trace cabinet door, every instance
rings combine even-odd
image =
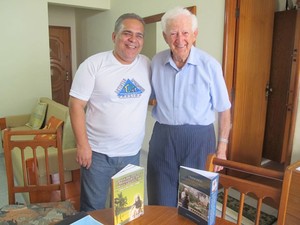
[[[296,55],[296,48],[295,43],[300,41],[296,39],[296,23],[297,15],[299,16],[299,10],[288,10],[288,11],[275,12],[272,58],[270,77],[270,87],[273,89],[269,96],[267,114],[267,119],[264,142],[263,157],[282,163],[289,162],[290,160],[288,146],[293,109],[295,110],[293,102],[296,91],[294,87],[296,73],[291,70],[296,61],[294,55]]]
[[[235,47],[233,55],[233,74],[225,74],[226,82],[232,80],[232,93],[231,97],[232,101],[232,114],[233,112],[232,122],[231,143],[229,149],[229,157],[231,160],[249,163],[258,166],[261,162],[266,116],[267,103],[266,92],[266,87],[268,83],[269,77],[271,57],[272,41],[273,28],[275,5],[275,1],[247,0],[227,0],[225,4],[236,4],[237,10],[235,33]]]

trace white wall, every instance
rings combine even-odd
[[[148,56],[151,60],[153,56],[158,52],[156,48],[157,42],[157,28],[156,23],[152,23],[150,24],[146,24],[145,29],[144,44],[143,48],[141,52],[141,54],[143,54],[147,56]]]
[[[36,0],[25,1],[11,0],[0,0],[0,28],[1,26],[0,57],[0,117],[2,116],[23,113],[30,111],[36,101],[38,96],[44,96],[51,97],[50,74],[49,46],[48,35],[48,31],[47,2]]]
[[[298,110],[295,128],[294,143],[293,141],[292,156],[291,163],[293,163],[299,160],[300,160],[300,98],[298,98]]]
[[[110,10],[104,12],[100,11],[84,9],[76,9],[76,26],[77,48],[77,63],[79,64],[89,56],[103,50],[111,49],[112,45],[111,37],[112,29],[111,27],[107,26],[107,23],[110,23],[110,21],[107,21],[100,16],[104,13],[109,13]]]
[[[76,7],[83,8],[97,9],[99,10],[106,9],[110,8],[110,0],[48,0],[48,2],[53,3],[60,5]]]
[[[61,4],[70,4],[79,7],[95,8],[105,10],[109,9],[110,4],[110,0],[87,0],[83,1],[77,0],[28,0],[24,1],[16,0],[0,0],[0,27],[1,25],[0,50],[0,117],[17,114],[30,113],[36,101],[42,96],[51,97],[51,86],[50,67],[49,46],[48,23],[48,2],[53,2]]]
[[[223,41],[224,12],[225,0],[177,0],[153,1],[129,0],[123,0],[121,5],[119,0],[111,0],[111,10],[96,14],[92,14],[89,12],[81,13],[80,17],[82,25],[81,28],[77,26],[77,32],[85,33],[90,40],[81,42],[81,47],[85,49],[79,60],[80,61],[94,53],[111,49],[112,47],[111,34],[113,30],[114,23],[118,16],[126,12],[134,12],[144,17],[164,12],[172,7],[179,5],[187,7],[195,5],[197,8],[197,14],[199,25],[199,35],[197,41],[197,46],[207,51],[215,57],[221,62],[222,57]],[[92,25],[91,27],[87,28],[86,24]]]

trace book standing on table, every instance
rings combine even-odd
[[[129,164],[115,175],[112,178],[112,197],[113,209],[114,225],[122,225],[127,223],[139,217],[144,214],[144,168],[136,165]]]
[[[192,220],[198,224],[205,225],[211,225],[215,224],[216,216],[216,209],[218,189],[219,174],[217,173],[200,170],[182,166],[181,165],[179,175],[178,203],[178,213]]]

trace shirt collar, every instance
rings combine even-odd
[[[192,46],[187,61],[185,65],[189,64],[194,65],[198,64],[197,63],[197,60],[195,52],[196,51],[194,46]],[[168,54],[166,58],[165,59],[164,63],[165,65],[169,63],[172,67],[177,68],[176,65],[173,60],[171,56],[171,50],[168,50]]]

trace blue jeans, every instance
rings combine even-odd
[[[103,154],[95,152],[92,152],[92,163],[89,169],[81,167],[81,185],[80,208],[81,211],[89,211],[94,210],[101,209],[105,208],[105,206],[110,187],[111,187],[111,177],[122,169],[129,164],[139,165],[140,159],[140,152],[134,156],[118,157],[109,157]]]

